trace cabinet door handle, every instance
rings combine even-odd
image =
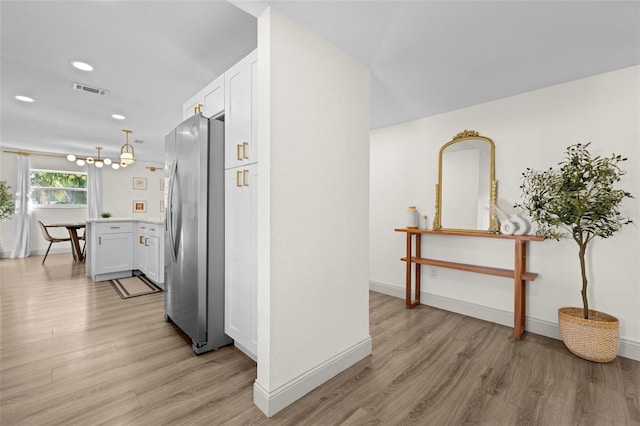
[[[100,235],[99,239],[99,243],[97,244],[101,245],[101,241],[102,239]]]
[[[111,226],[110,229],[120,229],[120,226]]]
[[[243,155],[242,151],[243,147],[243,144],[237,144],[236,155],[237,153],[237,160],[243,160]]]
[[[242,187],[242,171],[236,171],[236,186],[238,187]]]
[[[242,171],[243,177],[243,185],[241,186],[245,186],[248,187],[249,185],[248,181],[247,180],[247,176],[249,172],[249,170],[244,170]]]
[[[249,159],[248,155],[247,154],[247,148],[249,144],[249,142],[243,142],[242,145],[243,152],[242,159]]]
[[[148,243],[148,238],[145,238],[145,242],[144,245],[146,246],[150,245]]]
[[[139,236],[139,244],[143,244],[144,236]]]

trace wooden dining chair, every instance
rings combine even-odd
[[[82,254],[83,261],[84,260],[86,260],[85,256],[86,240],[86,227],[84,228],[82,228],[82,234],[79,238],[79,240],[83,241]]]
[[[48,226],[38,220],[44,239],[50,243],[47,249],[46,253],[42,262],[42,266],[43,265],[47,257],[52,244],[59,242],[70,242],[72,238],[68,237],[54,237],[49,234],[48,228],[53,228],[52,226]]]

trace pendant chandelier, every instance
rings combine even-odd
[[[108,158],[101,158],[100,151],[104,148],[100,146],[96,146],[98,153],[97,158],[91,157],[78,157],[70,153],[67,157],[68,160],[74,162],[79,166],[83,166],[86,164],[93,164],[95,167],[100,168],[104,167],[104,165],[110,165],[114,169],[119,169],[121,166],[125,168],[127,164],[123,163],[119,163]]]
[[[135,159],[134,151],[134,147],[131,145],[129,143],[128,137],[130,133],[134,133],[130,130],[123,129],[122,132],[124,132],[126,136],[126,142],[121,148],[120,160],[123,165],[129,165],[134,163]]]

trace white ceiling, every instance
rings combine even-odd
[[[119,128],[133,129],[132,138],[145,141],[135,145],[138,159],[162,163],[163,136],[181,120],[181,103],[256,46],[256,19],[225,1],[114,2],[1,1],[2,46],[0,144],[23,149],[91,154],[95,145],[103,145],[113,157],[124,140]],[[592,75],[640,64],[640,2],[442,1],[258,1],[234,1],[235,5],[256,15],[270,3],[372,68],[371,128],[437,114]],[[111,90],[105,98],[75,91],[70,86],[75,81]],[[69,65],[76,58],[95,65],[93,73],[80,72]],[[12,96],[23,93],[37,99],[32,105],[18,102]],[[117,112],[128,117],[124,122],[117,122],[109,116]]]
[[[104,154],[116,159],[126,136],[119,129],[133,129],[132,139],[145,141],[134,145],[137,160],[164,163],[164,136],[182,120],[182,103],[256,47],[257,43],[256,19],[227,2],[179,1],[4,1],[0,3],[1,25],[1,119],[0,142],[3,146],[40,151],[96,155],[95,145],[104,146]],[[73,81],[110,90],[109,96],[100,96],[71,89]],[[94,72],[79,71],[71,66],[71,60],[80,60],[94,65]],[[37,102],[26,104],[13,99],[18,93],[32,97]],[[126,120],[118,121],[110,117],[114,112],[127,116]]]

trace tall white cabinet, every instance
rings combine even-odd
[[[257,53],[255,50],[225,73],[225,332],[234,339],[236,346],[252,358],[257,359],[257,192],[258,174],[257,141]]]
[[[233,344],[253,359],[257,360],[257,196],[258,170],[257,127],[257,51],[253,51],[193,97],[183,104],[183,115],[185,119],[200,111],[207,118],[219,116],[224,112],[225,130],[225,333],[235,340]]]

